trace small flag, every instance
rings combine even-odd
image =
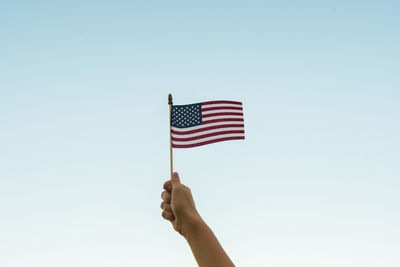
[[[244,124],[242,103],[234,101],[208,101],[208,102],[186,105],[172,105],[171,124],[172,147],[177,148],[187,148],[205,145],[216,142],[239,139],[244,139]]]

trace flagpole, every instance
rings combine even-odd
[[[168,96],[169,112],[169,116],[170,134],[170,165],[171,179],[173,175],[173,156],[172,139],[172,130],[171,126],[172,118],[172,107],[173,103],[172,96],[170,93]]]

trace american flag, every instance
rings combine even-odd
[[[244,139],[244,131],[243,108],[241,102],[231,101],[210,101],[200,103],[185,105],[172,105],[171,124],[172,147],[176,148],[189,148],[227,140]]]

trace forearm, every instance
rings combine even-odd
[[[199,267],[230,267],[234,266],[234,265],[220,244],[216,237],[212,231],[200,217],[194,221],[185,237],[190,246]]]

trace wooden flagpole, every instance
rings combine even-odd
[[[168,96],[169,112],[169,116],[170,134],[170,166],[171,178],[172,180],[173,172],[173,156],[172,139],[172,131],[171,127],[172,117],[172,107],[173,103],[172,96],[170,93]]]

